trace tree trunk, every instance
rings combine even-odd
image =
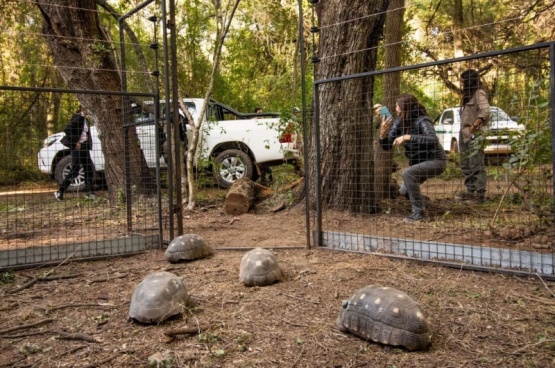
[[[57,0],[36,0],[35,3],[44,18],[43,33],[59,72],[68,87],[72,89],[110,91],[121,91],[121,78],[114,53],[112,52],[113,46],[104,30],[100,26],[95,0],[80,1],[76,0],[66,0],[62,7]],[[117,192],[125,187],[125,163],[124,159],[125,133],[122,124],[122,97],[114,95],[80,94],[76,96],[80,103],[91,112],[102,143],[102,149],[105,160],[105,175],[109,189],[110,200],[115,201]],[[135,129],[129,129],[131,176],[132,184],[141,190],[154,188],[146,162],[139,146]]]
[[[454,56],[455,58],[464,56],[463,45],[463,37],[462,33],[463,25],[463,9],[462,0],[454,0],[453,19],[453,36]]]
[[[376,211],[373,182],[372,112],[371,104],[374,78],[365,77],[320,85],[319,89],[321,156],[321,191],[323,204],[331,208],[346,210],[356,213],[371,213]],[[321,27],[319,49],[321,61],[317,66],[315,79],[319,80],[376,70],[377,48],[382,31],[389,0],[370,1],[362,0],[349,1],[329,0],[317,4],[318,19]]]
[[[384,53],[386,69],[396,67],[401,65],[402,51],[401,43],[403,34],[405,0],[391,0],[385,22],[385,51]],[[379,135],[376,131],[375,138],[375,164],[374,178],[376,197],[378,203],[385,198],[394,198],[397,194],[397,184],[391,179],[393,151],[386,151],[382,149],[378,142]],[[400,93],[401,72],[384,74],[384,99],[381,103],[388,107],[390,111],[394,114],[397,97]]]

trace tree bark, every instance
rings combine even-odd
[[[224,209],[227,214],[236,215],[247,213],[254,202],[255,195],[254,184],[250,179],[244,178],[236,181],[230,188],[226,196],[225,201]]]
[[[462,33],[463,27],[463,9],[462,0],[454,0],[453,17],[453,35],[454,57],[456,58],[464,56],[463,43],[463,37]]]
[[[100,25],[95,0],[80,1],[76,0],[65,1],[62,7],[57,0],[36,0],[35,3],[44,18],[43,31],[44,37],[49,47],[55,64],[61,76],[69,88],[81,90],[121,91],[122,82],[113,49],[113,44]],[[124,155],[125,133],[121,123],[123,103],[121,97],[116,95],[78,94],[77,97],[80,103],[91,112],[95,124],[98,130],[105,162],[105,175],[109,190],[109,198],[114,204],[118,191],[125,187],[125,166]],[[155,189],[144,157],[139,146],[135,129],[129,129],[129,158],[131,162],[132,182],[139,190]]]
[[[389,5],[385,23],[385,30],[384,45],[385,49],[384,56],[386,69],[396,67],[401,65],[402,53],[401,43],[403,35],[405,0],[391,0]],[[391,178],[393,158],[393,151],[386,151],[382,149],[378,142],[379,135],[376,131],[375,138],[375,163],[374,179],[376,198],[378,203],[385,198],[394,198],[397,194],[397,185]],[[388,107],[393,114],[395,113],[396,99],[400,92],[401,72],[384,74],[384,99],[381,104]]]
[[[373,187],[373,171],[372,118],[373,114],[371,106],[374,78],[366,77],[319,85],[321,157],[320,161],[321,191],[323,204],[329,207],[359,213],[372,213],[377,210]],[[384,26],[385,14],[389,0],[370,1],[362,0],[349,1],[330,0],[317,3],[316,8],[321,29],[319,40],[320,60],[314,78],[319,80],[370,71],[376,69],[377,47]],[[314,161],[313,152],[309,160]]]

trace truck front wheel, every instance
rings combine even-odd
[[[254,167],[253,162],[249,156],[244,152],[239,150],[231,149],[222,152],[216,157],[213,170],[216,179],[220,187],[225,188],[229,188],[237,180],[245,177],[252,180],[254,175]]]
[[[62,158],[56,165],[54,174],[56,182],[60,185],[65,177],[69,172],[72,166],[72,162],[71,155],[67,155]],[[76,178],[74,178],[70,184],[68,191],[78,191],[80,192],[85,190],[84,171],[82,166]]]

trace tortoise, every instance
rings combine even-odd
[[[337,320],[337,324],[340,331],[346,333],[351,333],[364,339],[384,344],[404,347],[410,351],[427,349],[431,342],[431,332],[427,321],[417,303],[404,292],[392,288],[369,285],[359,290],[348,300],[344,300]]]
[[[262,286],[269,285],[282,280],[283,279],[282,272],[277,259],[273,253],[266,249],[258,247],[247,252],[242,258],[240,268],[239,281],[248,286]]]
[[[169,272],[161,271],[147,275],[135,289],[131,300],[129,312],[129,317],[141,323],[159,323],[172,316],[177,315],[182,313],[188,301],[188,294],[181,278]]]
[[[165,256],[166,260],[172,263],[178,262],[181,260],[189,261],[207,257],[212,255],[214,252],[204,241],[199,235],[193,234],[184,234],[173,239],[168,246],[165,252]]]

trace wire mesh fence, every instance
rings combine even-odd
[[[551,43],[506,51],[500,54],[484,54],[466,58],[373,72],[363,76],[338,78],[316,82],[316,130],[318,135],[316,193],[318,203],[316,237],[320,245],[336,249],[383,253],[415,259],[453,263],[458,267],[463,267],[542,274],[553,278],[555,228],[553,220],[553,145],[550,72],[553,68],[550,59]],[[381,123],[380,111],[374,112],[370,95],[353,93],[351,99],[338,102],[328,98],[329,91],[356,90],[356,83],[367,83],[371,77],[375,86],[383,86],[388,73],[400,73],[402,93],[412,93],[426,109],[438,139],[447,155],[446,169],[439,175],[419,179],[426,217],[422,222],[405,221],[414,209],[408,195],[399,192],[410,164],[403,147],[398,146],[385,153],[377,142]],[[480,70],[484,89],[488,97],[490,117],[486,124],[471,138],[474,145],[467,153],[461,152],[461,106],[460,73],[471,68]],[[480,153],[484,153],[486,184],[484,198],[469,195],[469,181],[461,169],[461,161]],[[395,115],[396,101],[385,101],[379,94],[372,99],[382,103]],[[415,84],[419,90],[410,90]]]
[[[158,246],[160,242],[160,205],[159,201],[160,165],[165,165],[160,153],[160,135],[152,113],[138,112],[136,105],[152,104],[153,96],[126,95],[134,102],[124,109],[123,119],[116,120],[133,122],[127,127],[122,124],[110,127],[99,123],[94,107],[90,105],[87,120],[92,140],[91,159],[94,164],[94,197],[86,191],[86,176],[82,166],[59,202],[53,193],[58,191],[64,178],[68,178],[72,165],[72,150],[61,143],[64,128],[79,105],[75,93],[20,89],[15,88],[0,90],[0,99],[3,103],[0,118],[4,127],[13,121],[20,125],[47,126],[47,120],[55,116],[48,129],[27,129],[28,134],[1,134],[2,172],[10,172],[10,168],[26,165],[37,165],[41,172],[52,177],[52,182],[38,181],[42,184],[22,184],[8,177],[3,179],[4,184],[0,193],[0,206],[2,214],[0,218],[0,268],[13,268],[33,264],[57,262],[66,258],[78,259],[131,253]],[[105,153],[110,153],[101,143],[110,141],[126,141],[116,158],[112,157],[112,179],[108,177]],[[38,146],[42,140],[42,146],[34,162],[19,162],[17,154],[24,147]],[[52,115],[37,107],[43,106],[51,107],[53,101],[67,101],[68,110]],[[37,113],[24,115],[16,113],[24,110],[25,101],[29,101],[29,94],[33,94]],[[119,188],[110,193],[107,189],[107,181]]]

